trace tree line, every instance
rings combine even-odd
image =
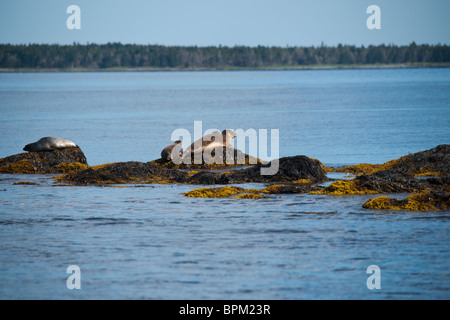
[[[36,44],[22,45],[0,44],[0,68],[55,68],[59,69],[76,68],[174,68],[178,69],[201,68],[258,68],[283,66],[288,67],[311,65],[399,64],[410,63],[450,63],[450,45],[418,45],[414,42],[408,46],[384,45],[361,47],[347,45],[310,47],[270,47],[260,46],[256,47],[238,46],[231,47],[223,46],[214,47],[143,45],[135,45],[116,43],[83,45],[74,43],[73,45],[58,45]]]

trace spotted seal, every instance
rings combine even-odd
[[[184,154],[203,152],[206,149],[213,149],[219,147],[224,147],[229,146],[232,140],[237,136],[235,132],[232,129],[222,130],[222,134],[218,130],[208,135],[204,136],[200,139],[196,141],[187,148],[184,152]]]
[[[161,154],[161,158],[167,161],[170,161],[174,159],[174,156],[179,155],[183,152],[182,141],[180,140],[176,140],[172,145],[168,146],[162,150]]]
[[[72,147],[78,147],[75,143],[69,140],[60,138],[52,137],[45,137],[43,138],[42,138],[36,142],[28,144],[23,148],[24,151],[33,152],[49,151],[53,151],[56,149],[60,149]]]

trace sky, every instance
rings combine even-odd
[[[216,46],[233,46],[237,45],[256,46],[318,46],[322,44],[333,46],[340,44],[363,46],[383,44],[407,45],[414,41],[418,44],[450,44],[450,0],[37,0],[0,0],[0,43],[23,44],[35,43],[46,44],[98,43],[119,42],[126,44],[142,44]],[[81,11],[81,30],[69,30],[65,24],[70,15],[65,12],[70,5],[78,5]],[[381,16],[381,29],[369,30],[365,24],[370,15],[366,11],[370,5],[380,6]]]

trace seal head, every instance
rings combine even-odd
[[[167,161],[172,161],[174,158],[174,156],[182,154],[183,151],[182,142],[181,140],[176,140],[172,145],[168,146],[162,150],[161,154],[161,158]]]

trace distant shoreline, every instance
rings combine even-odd
[[[144,67],[128,68],[124,67],[116,68],[0,68],[0,73],[47,73],[70,72],[179,72],[181,71],[185,72],[206,71],[284,71],[307,70],[347,70],[370,69],[403,69],[426,68],[450,68],[450,63],[403,63],[401,64],[369,64],[329,65],[309,65],[287,66],[250,67],[221,67],[205,68],[201,67],[191,68],[162,68]]]

